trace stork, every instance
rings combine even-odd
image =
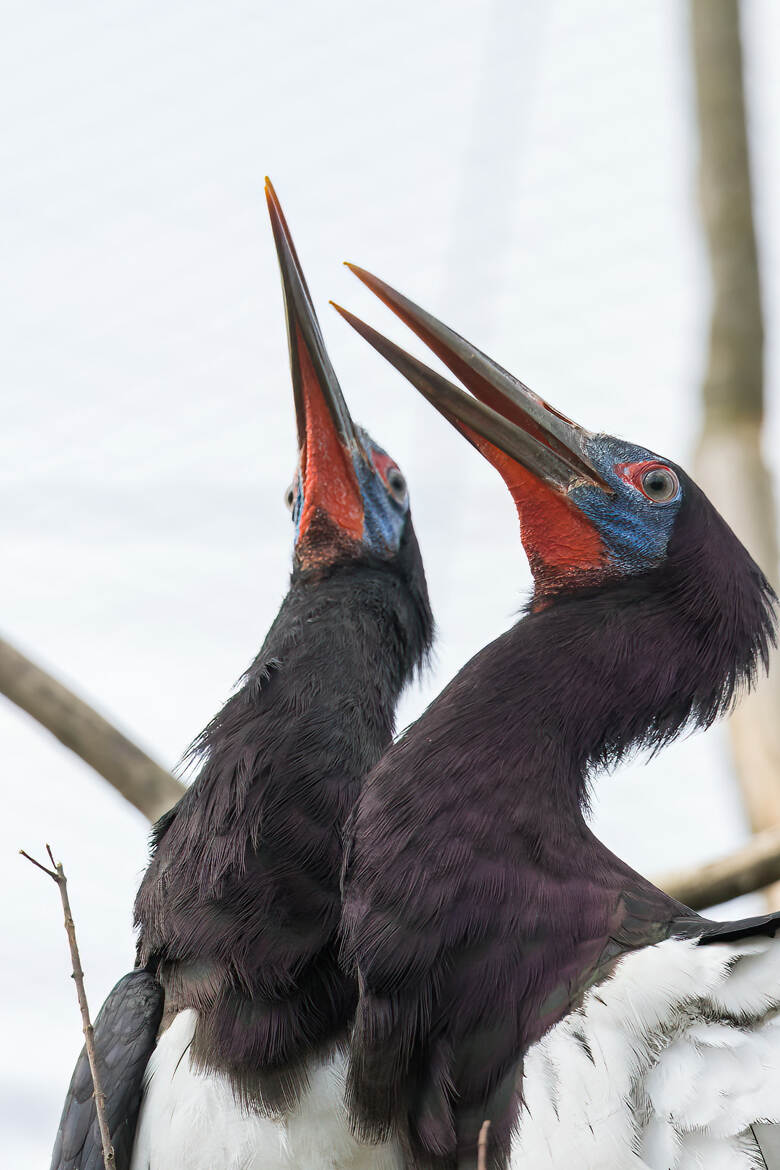
[[[687,729],[709,727],[766,664],[775,625],[772,588],[739,541],[683,468],[641,446],[582,429],[430,314],[363,269],[352,269],[468,387],[469,395],[344,310],[338,311],[498,468],[515,502],[534,581],[533,597],[522,619],[470,661],[364,781],[351,828],[343,898],[344,963],[358,975],[360,993],[351,1045],[348,1093],[356,1130],[365,1140],[395,1139],[414,1168],[473,1167],[482,1123],[490,1121],[488,1167],[541,1170],[719,1170],[779,1166],[780,1085],[780,915],[720,923],[700,916],[662,892],[605,847],[586,825],[589,781],[595,771],[639,748],[659,749]]]
[[[342,828],[362,778],[390,741],[398,695],[431,646],[432,624],[423,567],[411,520],[406,482],[393,459],[353,422],[328,357],[306,283],[278,200],[269,182],[266,193],[282,276],[299,444],[298,468],[288,497],[295,533],[291,587],[257,657],[237,689],[194,744],[200,772],[180,802],[154,826],[152,858],[136,898],[137,965],[110,994],[96,1022],[96,1042],[118,1170],[299,1170],[362,1165],[344,1117],[336,1045],[354,1008],[355,986],[337,965]],[[52,1170],[96,1170],[102,1163],[89,1068],[82,1052],[71,1082],[53,1155]]]

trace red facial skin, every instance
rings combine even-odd
[[[603,573],[605,565],[605,549],[597,530],[584,514],[561,493],[553,489],[536,476],[475,432],[460,424],[460,428],[483,455],[501,474],[516,505],[521,529],[521,538],[530,563],[540,598],[565,577]]]
[[[328,562],[343,545],[359,542],[363,533],[363,503],[350,452],[342,444],[322,392],[306,346],[298,333],[298,354],[302,378],[305,410],[305,442],[301,462],[304,491],[304,503],[299,525],[297,548],[299,560],[308,564]],[[332,543],[324,537],[330,530],[336,538]]]

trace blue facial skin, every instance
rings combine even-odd
[[[353,449],[352,458],[362,498],[364,514],[362,542],[370,552],[377,556],[386,558],[393,555],[398,551],[409,506],[408,491],[394,492],[387,484],[373,461],[373,456],[379,456],[381,461],[391,458],[361,427],[355,427],[362,449]],[[292,514],[295,530],[295,545],[299,538],[300,522],[304,501],[302,478],[297,473],[292,486],[293,495]]]
[[[298,543],[300,527],[300,520],[303,508],[303,495],[302,480],[300,475],[297,470],[291,488],[293,495],[293,501],[291,511],[294,527],[294,546]]]
[[[659,564],[664,558],[683,496],[682,483],[675,496],[667,502],[659,503],[648,498],[636,487],[615,471],[615,466],[651,461],[668,467],[680,476],[674,464],[650,451],[607,435],[596,435],[584,440],[583,451],[616,493],[609,496],[593,484],[578,484],[570,490],[569,497],[591,521],[601,535],[611,565],[626,574],[642,573]]]
[[[409,506],[408,491],[397,493],[391,490],[374,464],[361,457],[359,453],[354,453],[353,459],[363,499],[364,513],[363,543],[377,556],[386,557],[398,551]],[[375,443],[362,428],[356,428],[363,446],[370,460],[372,455],[388,458],[387,453]]]

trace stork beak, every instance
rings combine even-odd
[[[587,485],[611,496],[612,490],[588,455],[587,442],[591,434],[565,417],[474,346],[379,279],[352,265],[347,266],[428,345],[471,391],[469,395],[338,305],[333,305],[355,330],[404,375],[500,472],[517,506],[522,536],[540,596],[559,587],[561,578],[573,573],[601,573],[606,553],[599,532],[571,494],[577,486]]]
[[[339,309],[343,316],[432,402],[455,425],[490,458],[479,439],[485,439],[554,488],[565,493],[578,482],[590,482],[611,495],[612,490],[587,455],[586,442],[592,434],[563,415],[471,343],[371,273],[350,263],[346,266],[381,299],[424,342],[487,409],[481,411],[469,397],[351,315]]]
[[[364,520],[363,501],[353,458],[362,452],[362,447],[327,352],[308,288],[282,208],[270,180],[266,179],[265,191],[282,279],[299,449],[299,474],[302,480],[302,507],[298,522],[296,549],[299,555],[309,542],[317,545],[321,559],[326,558],[335,537],[360,542]]]

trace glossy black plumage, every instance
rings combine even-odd
[[[523,620],[470,661],[409,732],[387,752],[364,785],[355,824],[344,906],[345,960],[359,968],[364,990],[358,1010],[350,1085],[351,1101],[363,1134],[375,1138],[398,1126],[411,1145],[415,1165],[453,1165],[455,1150],[473,1156],[480,1124],[491,1117],[495,1152],[506,1151],[516,1107],[513,1090],[522,1054],[625,951],[676,934],[694,937],[718,931],[637,875],[593,837],[584,820],[589,772],[640,745],[656,748],[690,725],[707,726],[751,676],[771,639],[770,591],[758,569],[695,486],[687,480],[688,493],[665,564],[646,576],[617,580],[598,590],[575,591]]]
[[[395,701],[412,668],[425,652],[430,636],[429,614],[416,541],[409,521],[397,565],[343,564],[314,577],[298,574],[262,649],[237,691],[195,745],[203,759],[198,778],[163,826],[136,902],[140,964],[156,971],[165,986],[167,1008],[197,1007],[200,1013],[192,1053],[202,1066],[226,1072],[242,1095],[272,1111],[290,1105],[301,1087],[300,1061],[344,1030],[354,1005],[354,984],[339,971],[335,951],[344,822],[357,794],[359,781],[391,740]]]
[[[304,1082],[300,1062],[344,1032],[354,1007],[354,984],[335,961],[343,828],[362,777],[391,740],[396,697],[430,646],[432,623],[419,551],[410,518],[396,560],[380,563],[368,555],[313,572],[295,571],[289,592],[261,650],[236,691],[193,746],[202,768],[183,799],[154,827],[152,859],[136,899],[139,971],[124,977],[101,1008],[95,1042],[105,1068],[111,1118],[116,1118],[117,1170],[128,1170],[144,1068],[153,1047],[164,999],[166,1015],[191,1006],[200,1012],[192,1053],[202,1066],[227,1074],[239,1095],[269,1113],[290,1105]],[[66,1098],[51,1170],[92,1170],[101,1155],[88,1065],[83,1051]],[[147,996],[145,1015],[129,1002],[126,987],[141,979]]]
[[[672,937],[713,941],[775,931],[780,919],[772,915],[736,923],[710,923],[658,890],[603,846],[585,824],[589,775],[639,748],[657,750],[685,729],[708,727],[754,678],[774,638],[773,594],[761,572],[711,504],[681,469],[670,464],[682,487],[672,526],[642,571],[625,570],[604,557],[581,574],[562,557],[554,568],[533,564],[538,589],[531,609],[516,626],[474,657],[364,782],[354,821],[344,893],[344,963],[359,973],[361,992],[352,1039],[349,1098],[357,1130],[368,1139],[398,1134],[412,1167],[474,1167],[481,1124],[490,1118],[490,1166],[504,1166],[520,1104],[523,1054],[595,984],[608,976],[620,954]],[[359,329],[499,466],[507,467],[492,411],[483,413],[492,439],[481,446],[478,409],[452,413],[459,399],[441,388],[444,380],[360,323]],[[455,334],[436,350],[478,396],[524,426],[526,395],[539,418],[539,400],[513,380],[511,401],[503,411],[503,370],[494,383],[470,374],[489,360]],[[415,328],[424,314],[372,277],[389,306]],[[573,448],[592,456],[609,436],[591,436],[566,423]],[[511,481],[521,518],[536,523],[536,550],[544,554],[544,528],[522,510],[528,475]],[[563,525],[580,497],[591,508],[592,488],[548,505]],[[547,497],[537,494],[533,507],[548,508]],[[417,331],[429,342],[427,320]]]

